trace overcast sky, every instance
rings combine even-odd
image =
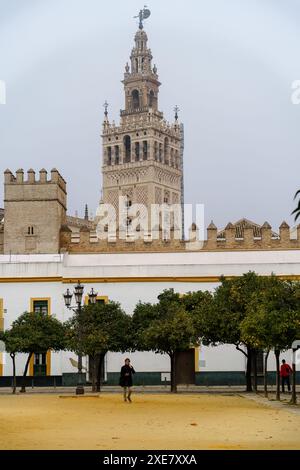
[[[219,228],[244,216],[262,224],[266,219],[276,229],[283,219],[292,224],[293,195],[300,186],[300,107],[291,103],[291,83],[300,78],[300,0],[149,0],[148,7],[153,11],[145,26],[162,85],[160,92],[160,108],[168,119],[172,119],[174,104],[180,106],[180,119],[185,123],[185,202],[204,203],[206,223],[213,219]],[[124,101],[122,85],[124,66],[129,57],[138,22],[133,18],[143,6],[142,0],[0,0],[0,79],[7,83],[7,105],[0,105],[0,167],[1,175],[0,206],[3,199],[3,171],[8,167],[14,171],[20,168],[58,168],[68,183],[68,211],[71,216],[77,210],[83,216],[85,202],[94,213],[100,197],[102,148],[100,136],[104,101],[109,100],[109,117],[117,121]]]

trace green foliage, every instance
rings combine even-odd
[[[65,325],[67,333],[67,344],[69,349],[77,353],[94,356],[97,354],[104,354],[108,351],[124,351],[130,349],[131,344],[130,333],[131,319],[121,308],[119,304],[115,302],[99,303],[93,305],[84,306],[80,313],[76,312],[73,316]]]
[[[187,311],[184,303],[179,294],[175,293],[173,289],[168,289],[158,296],[158,303],[154,304],[144,303],[139,303],[136,307],[133,316],[133,322],[135,333],[135,348],[141,350],[152,350],[158,353],[163,353],[172,354],[176,351],[182,351],[188,349],[197,342],[197,337],[191,313]]]
[[[300,200],[299,198],[298,205],[292,213],[293,214],[295,214],[295,221],[297,221],[297,220],[300,216]],[[294,201],[300,194],[300,190],[298,190],[295,195],[294,197]]]
[[[290,348],[293,341],[300,336],[300,284],[294,282],[281,280],[273,276],[264,280],[264,287],[259,294],[255,293],[251,298],[247,307],[247,315],[240,325],[242,339],[254,347],[267,350],[271,349],[284,350]]]
[[[202,300],[199,292],[198,294],[200,301],[195,309],[196,323],[203,344],[208,345],[215,345],[223,343],[232,344],[238,346],[243,343],[240,330],[240,325],[247,314],[247,307],[249,300],[255,292],[259,292],[263,285],[264,280],[253,272],[249,272],[240,277],[229,279],[221,278],[221,285],[217,288],[213,294],[206,293]]]
[[[11,329],[4,332],[4,341],[7,353],[32,353],[40,351],[45,351],[49,350],[58,351],[65,349],[65,330],[61,322],[54,317],[43,313],[33,313],[25,312],[16,320],[12,324]]]

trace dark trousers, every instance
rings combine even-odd
[[[288,376],[284,377],[281,377],[282,387],[282,391],[284,394],[285,390],[285,382],[287,385],[288,391],[292,390],[291,389],[290,384],[290,377]]]

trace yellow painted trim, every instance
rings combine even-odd
[[[113,277],[105,278],[101,277],[89,278],[80,278],[81,283],[87,284],[90,283],[118,283],[141,282],[194,282],[219,282],[221,278],[216,276],[214,277],[169,277]],[[65,284],[78,282],[78,278],[63,278],[62,282]]]
[[[220,276],[195,276],[185,277],[179,276],[175,277],[169,276],[163,277],[108,277],[80,278],[81,283],[119,283],[142,282],[192,282],[199,283],[214,282],[212,283],[220,282]],[[60,282],[64,284],[76,284],[78,281],[78,275],[76,278],[50,277],[40,277],[20,278],[16,277],[12,278],[0,278],[0,283],[25,283],[30,282],[34,283],[43,282]],[[300,281],[300,274],[298,275],[281,275],[275,276],[280,279],[285,280],[291,280]],[[237,278],[242,276],[223,276],[226,280]]]
[[[105,302],[106,304],[110,301],[109,300],[108,296],[98,296],[97,295],[96,300],[104,300],[104,304]],[[89,298],[87,294],[84,299],[84,304],[87,305],[88,305],[88,302]]]
[[[49,297],[47,298],[30,298],[30,313],[34,313],[33,309],[34,303],[34,301],[47,301],[48,303],[48,315],[51,315],[51,298]],[[51,351],[49,350],[46,355],[46,374],[47,376],[51,375]],[[32,356],[29,366],[29,375],[33,377],[34,371],[34,356]]]
[[[195,347],[195,371],[198,372],[200,370],[199,365],[200,349],[199,345],[198,347]]]
[[[4,329],[4,312],[3,303],[3,299],[0,299],[0,331],[3,331]],[[3,374],[3,362],[2,364],[3,358],[3,353],[0,353],[0,376],[4,375]],[[1,322],[2,324],[3,322],[3,330],[2,327]]]
[[[99,277],[91,278],[81,278],[80,282],[85,284],[92,283],[118,283],[141,282],[190,282],[201,283],[214,282],[212,283],[220,282],[221,276],[206,276],[184,277],[169,277],[123,277],[97,278]],[[300,280],[300,275],[279,275],[278,278],[284,280]],[[63,278],[62,282],[65,284],[78,282],[78,278]],[[222,276],[227,280],[242,277],[240,276]]]
[[[1,277],[0,279],[0,283],[18,283],[37,282],[62,282],[63,278],[61,277],[6,277]]]

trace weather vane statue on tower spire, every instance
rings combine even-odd
[[[143,30],[143,21],[151,16],[151,12],[147,7],[146,5],[145,5],[143,10],[140,10],[139,15],[138,15],[133,18],[139,18],[139,29]]]

